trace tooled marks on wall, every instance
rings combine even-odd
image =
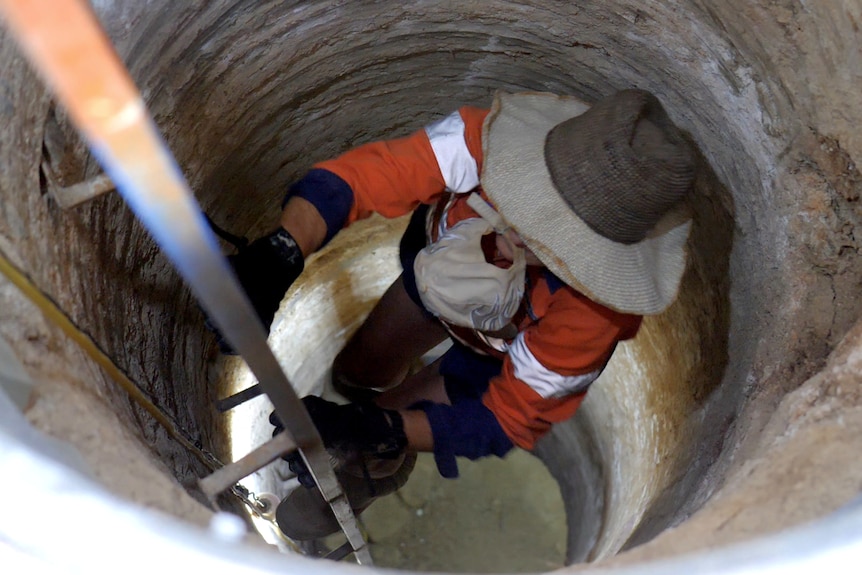
[[[790,222],[791,236],[800,258],[809,270],[810,281],[823,284],[818,300],[810,302],[820,310],[819,315],[812,318],[818,336],[824,339],[830,347],[841,338],[862,310],[862,304],[855,296],[862,279],[862,238],[858,232],[862,227],[862,177],[855,163],[836,138],[809,129],[800,137],[796,152],[789,160],[787,175],[781,182],[799,190],[798,208]]]
[[[795,152],[788,158],[786,172],[777,183],[796,193],[796,202],[789,221],[790,239],[789,251],[794,262],[794,276],[789,282],[791,293],[802,293],[798,306],[805,311],[802,320],[793,327],[793,336],[804,357],[820,358],[809,362],[812,368],[821,366],[826,353],[839,341],[862,311],[862,303],[856,295],[862,276],[862,260],[858,257],[862,243],[857,230],[862,229],[862,176],[853,160],[837,139],[808,128],[798,138]]]
[[[69,211],[60,210],[50,193],[44,167],[40,183],[40,167],[49,162],[64,183],[74,183],[91,170],[98,169],[59,109],[53,108],[43,85],[21,57],[4,27],[0,27],[0,92],[8,105],[0,105],[0,113],[10,112],[0,130],[0,156],[3,168],[0,172],[0,250],[18,267],[112,358],[152,396],[161,397],[175,415],[187,424],[193,419],[208,424],[206,416],[191,418],[193,403],[173,398],[183,392],[186,399],[195,389],[193,382],[170,394],[178,374],[199,373],[200,337],[178,335],[175,324],[196,325],[195,309],[177,288],[178,279],[172,275],[164,257],[153,252],[152,245],[118,197],[111,196]],[[85,380],[101,398],[110,402],[126,423],[133,421],[130,399],[96,368]],[[161,443],[160,453],[177,471],[189,466],[188,456],[156,433],[150,433],[151,444]],[[18,315],[16,319],[26,325],[39,320]],[[34,347],[40,342],[20,341],[21,347]],[[173,323],[163,321],[166,315],[181,319]],[[189,346],[197,346],[192,356]]]
[[[769,266],[767,280],[754,286],[748,299],[768,294],[781,305],[768,304],[749,319],[761,330],[757,352],[746,386],[747,402],[738,419],[755,437],[784,394],[796,389],[825,365],[827,355],[844,336],[862,312],[862,304],[858,297],[858,287],[862,281],[862,261],[858,256],[860,246],[857,229],[862,221],[862,179],[850,153],[838,137],[821,133],[811,127],[802,127],[798,136],[790,142],[775,169],[777,175],[772,183],[775,196],[770,209],[786,229],[781,235],[781,250],[786,258],[778,265]],[[756,445],[737,434],[734,441],[739,443],[737,461],[743,461]]]
[[[851,155],[843,150],[841,144],[847,145],[847,140],[837,141],[843,137],[839,135],[833,135],[829,137],[813,134],[810,149],[801,156],[796,155],[791,158],[796,171],[792,174],[797,181],[792,183],[794,192],[803,189],[806,195],[811,194],[810,201],[797,210],[792,206],[788,208],[791,220],[791,224],[800,226],[789,232],[780,229],[778,234],[775,228],[771,226],[773,217],[777,219],[784,214],[773,216],[770,209],[773,192],[775,196],[780,196],[777,201],[787,197],[780,189],[776,190],[766,187],[762,190],[764,198],[763,205],[752,201],[740,211],[744,217],[753,212],[759,217],[758,224],[765,227],[758,228],[752,225],[743,231],[748,233],[748,238],[742,238],[741,243],[755,244],[762,241],[764,248],[769,248],[769,244],[778,245],[783,238],[775,238],[786,234],[793,237],[794,254],[790,254],[793,258],[798,251],[798,257],[803,258],[796,266],[789,266],[795,271],[803,270],[803,274],[791,274],[787,271],[790,280],[795,283],[789,287],[802,298],[799,302],[791,302],[792,305],[798,305],[801,309],[812,304],[812,310],[816,313],[805,313],[810,331],[795,335],[795,347],[810,355],[812,362],[816,361],[828,342],[835,339],[842,328],[839,324],[847,317],[855,317],[857,312],[855,308],[837,308],[838,304],[854,306],[856,298],[853,289],[857,284],[855,277],[851,272],[855,267],[854,257],[856,248],[854,230],[858,210],[856,206],[857,200],[853,198],[853,193],[845,194],[841,187],[858,176],[849,178],[842,176],[838,165],[843,156],[849,163]],[[147,343],[152,344],[156,341],[159,345],[172,348],[166,351],[145,349],[145,344],[136,346],[129,342],[136,337],[131,326],[128,331],[117,330],[114,339],[108,339],[111,334],[101,334],[114,350],[131,350],[123,357],[129,368],[137,373],[146,374],[148,379],[157,380],[161,378],[164,385],[156,391],[171,395],[165,400],[172,403],[173,408],[177,402],[182,403],[178,407],[185,410],[192,401],[186,401],[183,405],[183,400],[192,397],[201,398],[205,395],[195,388],[194,382],[187,385],[179,381],[175,382],[162,376],[166,373],[193,373],[196,365],[193,356],[196,350],[194,344],[199,343],[200,335],[186,338],[184,347],[179,354],[172,351],[178,339],[178,334],[170,331],[170,329],[160,325],[159,317],[152,315],[152,311],[156,308],[148,298],[168,297],[172,294],[170,280],[164,280],[166,284],[158,284],[157,277],[162,268],[150,258],[159,257],[153,254],[149,249],[140,247],[142,242],[146,242],[146,238],[135,234],[134,230],[127,234],[122,232],[117,236],[118,241],[108,241],[97,232],[95,234],[100,240],[105,242],[104,251],[105,258],[114,263],[119,263],[123,261],[123,252],[128,248],[130,260],[134,260],[135,269],[131,274],[140,273],[142,281],[136,283],[137,287],[133,295],[144,299],[143,305],[149,310],[143,317],[143,327],[133,329],[152,329],[153,332]],[[770,126],[753,121],[759,108],[753,104],[755,99],[739,99],[737,104],[726,102],[726,95],[719,89],[713,90],[718,84],[712,84],[701,90],[701,97],[714,93],[716,98],[715,103],[712,99],[701,100],[701,107],[691,112],[696,117],[697,123],[691,123],[698,127],[698,133],[703,134],[712,131],[715,139],[709,147],[718,159],[724,164],[725,174],[732,176],[732,183],[738,187],[737,191],[743,202],[750,202],[745,198],[749,194],[757,194],[761,192],[760,188],[755,186],[747,187],[743,184],[753,182],[757,179],[755,172],[762,167],[773,167],[767,163],[773,161],[766,144],[757,139],[762,128],[770,128]],[[106,14],[111,11],[110,18],[106,18],[112,25],[112,37],[116,34],[115,39],[128,42],[140,42],[137,47],[146,47],[147,43],[162,46],[161,42],[153,42],[153,36],[150,32],[157,32],[164,34],[175,32],[180,26],[174,27],[172,20],[178,20],[185,17],[194,18],[201,16],[195,9],[207,10],[210,15],[224,5],[220,3],[214,3],[192,7],[187,6],[174,8],[166,3],[148,3],[146,9],[137,7],[144,5],[130,2],[118,3],[99,2],[95,5],[99,11]],[[756,41],[772,39],[772,35],[767,32],[763,32],[763,28],[757,28],[760,32],[759,37],[745,36],[749,27],[749,22],[758,19],[750,17],[754,11],[761,11],[754,15],[765,13],[767,17],[763,18],[762,26],[776,26],[763,7],[763,3],[747,3],[733,2],[724,5],[716,4],[714,9],[722,12],[716,19],[716,27],[720,28],[721,36],[728,37],[739,45],[746,56],[758,55],[761,61],[769,61],[771,55],[783,49],[793,53],[794,44],[805,44],[805,39],[780,41],[777,37],[774,42],[762,46],[753,44]],[[170,125],[171,130],[179,133],[185,130],[186,136],[194,131],[185,129],[194,125],[195,120],[210,131],[211,139],[192,142],[177,138],[173,143],[183,144],[182,149],[184,157],[189,160],[188,164],[191,164],[191,158],[197,151],[202,151],[212,156],[216,156],[225,152],[222,143],[214,136],[222,136],[222,133],[215,133],[215,129],[224,130],[225,134],[236,136],[237,125],[225,123],[214,126],[206,124],[203,120],[209,120],[196,115],[198,111],[192,104],[200,102],[193,93],[185,94],[188,98],[183,113],[188,114],[187,118],[180,115],[175,109],[176,105],[174,99],[183,96],[178,93],[186,86],[181,83],[175,84],[165,84],[165,89],[161,92],[152,92],[158,94],[164,121]],[[770,299],[762,306],[776,311],[775,320],[773,325],[776,332],[795,332],[796,325],[789,326],[779,318],[776,309],[785,303],[785,298],[778,277],[774,283],[762,285],[763,290],[759,295],[756,289],[751,289],[753,282],[746,279],[745,275],[757,273],[756,267],[763,267],[765,263],[763,258],[753,249],[755,253],[747,252],[737,258],[738,264],[737,271],[741,272],[734,278],[736,290],[740,291],[740,285],[745,293],[738,298],[748,300],[755,297],[761,297],[765,300]],[[777,70],[767,69],[771,72],[776,72],[780,74],[776,81],[791,86],[782,93],[799,109],[795,111],[802,114],[808,101],[807,92],[801,89],[799,78],[804,77],[806,68],[805,63],[800,61],[801,67]],[[147,53],[147,59],[139,58],[134,58],[138,64],[139,78],[143,77],[152,80],[147,84],[155,84],[160,81],[159,76],[165,72],[160,59],[161,53],[153,51]],[[519,62],[513,57],[511,61],[506,61],[510,74],[521,74],[519,80],[536,79],[530,66],[536,64],[521,56],[524,52],[518,52]],[[737,72],[735,67],[738,63],[732,57],[728,59],[728,65],[722,76],[729,85],[735,83],[744,88],[748,77],[741,74],[747,73],[748,67],[742,66],[741,72]],[[775,87],[770,83],[773,76],[764,73],[759,79],[765,84],[757,84],[759,90],[757,102],[762,106],[766,103],[775,104],[774,94],[765,88]],[[746,313],[737,316],[745,326],[746,331],[764,324],[772,317],[765,320],[763,316],[749,317],[747,312],[753,309],[755,313],[759,312],[761,305],[757,304],[747,304]],[[23,107],[19,101],[11,105],[12,98],[3,99],[6,79],[4,63],[0,61],[0,68],[4,73],[0,75],[0,113],[4,113],[11,106]],[[196,65],[206,65],[217,60],[216,53],[208,52],[204,49],[207,45],[206,43],[201,46],[201,53],[193,52],[188,54]],[[785,122],[796,125],[797,114],[786,114],[787,107],[780,107],[771,112],[773,120],[779,119],[778,127],[786,127]],[[576,35],[569,33],[573,28],[571,19],[559,18],[549,24],[550,28],[556,26],[561,32],[563,37]],[[586,67],[582,70],[577,70],[584,75],[578,75],[578,81],[587,84],[592,84],[593,80],[598,81],[599,73]],[[774,354],[764,359],[778,362],[788,348],[788,344],[772,343],[765,344],[775,348]],[[479,67],[476,71],[477,82],[484,81],[488,82],[490,77],[489,72],[496,70],[488,67]],[[631,73],[637,72],[638,76],[650,76],[643,68],[648,63],[644,61],[633,62]],[[213,204],[217,204],[222,198],[229,199],[227,193],[217,198],[212,189],[201,189],[202,195],[214,198],[209,200]],[[312,146],[308,146],[309,129],[304,132],[296,130],[296,142],[303,142],[303,146],[314,148],[313,141]],[[739,339],[747,346],[757,346],[757,337],[745,333]],[[120,225],[107,225],[99,224],[94,226],[99,231],[122,231]],[[578,55],[596,52],[583,45],[574,44],[571,46],[579,49],[569,53]],[[60,238],[64,240],[73,240],[81,235],[74,229],[68,229]],[[297,70],[296,77],[291,79],[297,80],[304,76],[310,84],[307,89],[312,90],[311,95],[316,85],[311,80],[312,74],[301,74]],[[119,307],[120,312],[126,312],[130,314],[141,313],[135,300],[129,308]],[[0,205],[0,214],[7,210],[25,211],[24,208],[8,203],[4,209],[5,200]],[[343,112],[339,115],[355,123],[359,114]],[[615,78],[619,79],[621,73],[618,67],[610,69],[610,64],[606,64],[609,68],[601,68],[612,74],[616,74]],[[156,19],[149,28],[138,26],[138,23],[149,18]],[[273,144],[273,153],[286,157],[285,150]],[[340,133],[348,130],[337,130],[339,125],[329,119],[325,122],[334,126],[330,131]],[[223,201],[224,211],[235,211],[236,206]],[[175,309],[186,309],[184,305],[188,303],[187,299],[181,298]],[[296,83],[284,82],[285,90],[296,90]],[[246,158],[254,158],[257,150],[253,149],[243,153]],[[792,2],[772,2],[769,6],[791,6]],[[664,4],[667,9],[675,8],[683,3],[668,2]],[[248,137],[248,141],[240,137],[237,142],[252,144],[256,138]],[[796,382],[800,381],[801,373],[790,373],[791,379]],[[466,26],[470,19],[465,18],[463,23],[453,23],[453,29],[462,26]],[[777,20],[788,31],[796,33],[798,28],[788,28],[789,24],[784,24]],[[736,24],[738,28],[731,27],[730,32],[723,24],[728,21],[732,24]],[[777,137],[784,133],[778,130],[772,130],[770,136]],[[254,110],[259,111],[264,102],[255,102]],[[611,53],[618,56],[626,54],[618,48]],[[292,119],[291,115],[273,117],[279,120]],[[238,118],[252,119],[252,115],[236,114]],[[711,110],[726,110],[724,114],[710,114]],[[815,268],[810,274],[805,269],[805,263]],[[369,132],[357,128],[353,132],[364,135]],[[278,123],[273,122],[272,130],[278,130],[282,129]],[[153,286],[163,285],[169,289],[153,290]],[[709,117],[714,118],[716,122],[715,126],[708,125]],[[705,389],[697,396],[706,398],[708,389]],[[678,73],[684,71],[681,65],[672,69]],[[220,107],[229,108],[228,104],[235,104],[226,100]],[[389,127],[393,126],[386,117],[382,123]],[[721,145],[726,146],[730,151],[723,155]],[[213,37],[218,37],[220,30],[211,30]],[[224,45],[226,50],[234,46],[227,41]],[[13,134],[12,137],[20,137],[27,136],[22,130],[22,134]],[[518,18],[523,23],[529,23],[529,18]],[[795,100],[787,97],[788,92],[795,94]],[[257,34],[249,35],[251,40],[258,40]],[[736,122],[721,122],[729,117],[732,121],[735,117]],[[830,254],[838,254],[835,261],[830,259]],[[333,98],[341,95],[335,93],[341,91],[333,89]],[[0,221],[0,232],[6,224],[4,221]],[[342,46],[349,47],[352,41],[346,41]],[[1,45],[0,47],[0,56],[6,55]],[[559,79],[548,78],[547,81],[561,82]],[[91,223],[95,223],[97,216],[93,213]],[[237,165],[242,160],[244,156],[237,156]],[[429,10],[430,4],[423,4],[423,9]],[[350,55],[345,51],[340,57],[346,58]],[[163,18],[163,28],[159,24],[158,18]],[[670,42],[668,48],[673,49],[678,48]],[[173,386],[178,390],[179,396],[174,395]],[[157,365],[153,358],[164,360]],[[201,177],[206,176],[206,169],[202,169]],[[97,284],[90,287],[102,288],[103,284]],[[232,68],[239,71],[242,66],[236,65]],[[575,80],[571,78],[569,86],[574,86]],[[200,318],[189,318],[189,324]],[[111,272],[120,270],[123,268],[110,268]],[[599,45],[596,41],[590,40],[591,45]],[[824,42],[827,48],[817,48],[828,51],[830,47]],[[750,163],[755,167],[745,167],[746,162]],[[9,217],[10,222],[15,222],[16,217]],[[832,234],[837,234],[838,240],[833,240]],[[803,371],[812,369],[809,365],[804,367]],[[816,26],[808,34],[818,31]],[[0,182],[4,182],[3,174],[0,174]],[[697,80],[705,80],[700,76],[695,75]],[[590,5],[584,3],[587,13]],[[830,109],[824,109],[824,114],[830,113]],[[18,184],[10,177],[9,181],[16,185]],[[285,45],[293,47],[294,43],[289,42]],[[120,224],[128,224],[133,227],[128,221],[124,221]],[[636,20],[635,24],[644,25],[644,19],[639,24]],[[282,145],[283,141],[271,140]],[[737,357],[737,363],[745,363]],[[578,32],[577,37],[581,39],[582,33]],[[753,41],[751,45],[745,44],[749,40]],[[374,115],[384,113],[376,110]],[[710,46],[710,41],[701,43]],[[736,166],[742,166],[746,169],[737,169]],[[782,378],[789,374],[783,371]],[[830,144],[830,139],[834,140],[834,146]],[[610,60],[602,59],[599,64]],[[195,68],[195,71],[200,72],[202,68]],[[19,230],[27,231],[22,225]],[[259,166],[259,161],[254,161],[255,165]],[[102,217],[112,217],[110,213]],[[273,103],[277,104],[278,100],[274,98]],[[571,72],[570,68],[566,68],[567,73]],[[586,78],[591,81],[587,82],[581,78]],[[342,38],[347,38],[348,34],[344,34]],[[814,222],[815,226],[810,226],[810,222]],[[0,31],[0,39],[2,39],[2,31]],[[743,60],[743,64],[747,65],[747,61]],[[581,40],[571,40],[576,43]],[[802,70],[797,74],[796,69]],[[802,221],[803,216],[808,220]],[[170,369],[162,366],[169,365]],[[691,1],[691,5],[698,4]],[[233,6],[240,5],[233,2]],[[829,3],[822,3],[823,7]],[[491,26],[485,30],[492,30]],[[547,65],[547,58],[543,65]],[[674,22],[661,22],[666,24]],[[805,233],[800,235],[797,231]],[[809,233],[811,237],[804,236]],[[241,31],[241,26],[236,28]],[[786,115],[781,115],[782,110]],[[791,364],[791,369],[796,364]],[[481,38],[482,34],[476,34]],[[753,160],[748,156],[754,156]],[[320,139],[330,140],[322,137]],[[54,259],[50,262],[56,263]],[[738,15],[743,14],[744,18]],[[764,90],[759,89],[765,86]],[[846,227],[849,222],[850,226]]]
[[[862,221],[862,204],[859,199],[862,194],[862,176],[852,159],[836,138],[821,134],[812,129],[802,139],[804,145],[789,172],[802,181],[806,193],[797,219],[794,226],[803,248],[805,256],[815,267],[831,275],[846,273],[853,267],[862,244],[862,238],[857,238],[855,230]]]

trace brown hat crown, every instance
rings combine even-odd
[[[611,240],[625,244],[639,243],[671,209],[682,201],[691,187],[695,171],[694,153],[681,131],[673,123],[656,97],[644,90],[624,90],[600,101],[584,113],[556,125],[546,136],[544,151],[545,161],[556,189],[578,217],[597,233]]]

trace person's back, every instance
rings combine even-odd
[[[401,243],[402,274],[334,362],[334,386],[345,395],[362,399],[341,406],[315,397],[303,399],[325,442],[342,460],[341,479],[350,485],[359,471],[369,481],[350,502],[361,512],[373,498],[402,484],[414,451],[431,451],[443,477],[458,477],[456,457],[502,456],[515,446],[528,450],[556,423],[571,418],[613,354],[617,342],[635,337],[643,315],[659,313],[674,301],[685,265],[685,244],[691,227],[684,200],[694,178],[694,154],[655,97],[642,91],[626,89],[589,107],[575,98],[536,93],[497,95],[490,111],[466,107],[405,138],[368,144],[316,165],[290,189],[283,208],[281,228],[231,259],[235,270],[267,328],[283,294],[301,271],[303,259],[352,222],[376,212],[391,217],[414,212]],[[297,490],[284,501],[277,520],[287,536],[315,539],[339,528],[331,516],[312,530],[297,528],[306,513],[329,513],[316,490]],[[409,365],[449,335],[455,343],[439,360],[408,378]],[[290,463],[306,484],[313,485],[298,457]],[[398,476],[380,489],[374,483]],[[380,472],[373,479],[367,471],[369,465]]]

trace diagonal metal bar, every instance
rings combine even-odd
[[[325,499],[329,502],[360,562],[371,564],[370,554],[330,464],[318,432],[267,344],[267,334],[219,250],[218,244],[171,153],[162,139],[134,83],[113,48],[89,5],[81,0],[0,0],[0,11],[29,60],[58,97],[120,193],[176,267],[225,338],[243,356],[300,449]]]
[[[335,561],[339,561],[343,559],[349,555],[353,551],[352,548],[348,542],[331,551],[325,555],[325,558],[331,560]]]
[[[223,413],[232,409],[243,403],[261,395],[264,392],[260,384],[255,384],[237,393],[216,401],[216,408],[219,412]]]
[[[200,488],[207,497],[212,498],[231,487],[243,478],[248,476],[282,456],[296,449],[296,445],[288,433],[280,433],[245,456],[234,462],[220,468],[208,476],[203,478],[198,481]]]
[[[52,175],[52,169],[49,162],[42,162],[42,169],[48,181],[52,195],[61,209],[67,210],[89,201],[115,189],[115,185],[106,174],[100,174],[91,179],[68,186],[60,186],[56,181],[56,177]]]

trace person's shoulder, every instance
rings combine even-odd
[[[642,320],[643,316],[616,310],[592,299],[583,293],[568,285],[546,268],[543,272],[543,279],[547,282],[549,294],[557,309],[564,308],[578,313],[582,320],[592,319],[594,322],[614,325],[625,331],[636,331]]]
[[[480,130],[490,110],[486,108],[471,106],[462,106],[458,111],[467,126],[478,126]]]
[[[469,106],[463,106],[458,111],[464,124],[464,139],[470,153],[475,160],[477,165],[478,171],[481,175],[484,155],[483,154],[482,139],[483,127],[485,119],[490,110],[481,108]]]

